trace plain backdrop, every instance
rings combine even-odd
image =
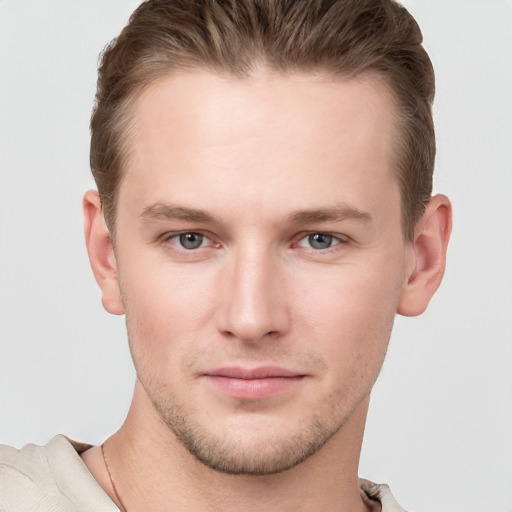
[[[398,318],[386,362],[374,392],[359,474],[375,481],[389,483],[403,507],[420,512],[511,512],[512,508],[512,6],[511,0],[410,0],[404,3],[419,21],[437,74],[436,120],[438,143],[436,190],[448,194],[453,201],[455,220],[445,281],[424,316],[411,319]],[[118,428],[127,410],[135,380],[125,337],[124,319],[105,314],[87,259],[82,235],[81,198],[85,190],[93,186],[88,167],[89,119],[95,88],[97,57],[104,45],[117,34],[138,2],[131,0],[0,0],[0,441],[20,447],[27,442],[44,443],[59,432],[86,442],[98,443]]]

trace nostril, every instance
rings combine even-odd
[[[239,332],[238,334],[229,330],[225,330],[221,332],[223,336],[230,339],[238,339],[244,342],[253,343],[261,341],[267,338],[274,339],[272,338],[277,338],[280,334],[278,330],[273,330],[262,334],[258,334],[253,332]]]

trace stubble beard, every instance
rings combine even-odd
[[[284,472],[302,463],[322,449],[345,425],[359,407],[368,399],[385,357],[387,345],[381,346],[381,352],[370,366],[361,352],[342,384],[325,396],[317,396],[314,404],[304,404],[304,413],[300,419],[292,418],[283,430],[282,423],[274,431],[261,421],[258,432],[258,415],[250,400],[239,404],[241,409],[245,408],[245,414],[255,413],[255,421],[248,434],[240,424],[231,429],[228,424],[221,428],[212,428],[206,414],[201,417],[190,403],[180,401],[171,386],[159,380],[142,354],[135,351],[131,342],[130,347],[137,371],[138,379],[163,423],[170,430],[169,434],[176,440],[198,461],[212,470],[231,475],[264,476]],[[392,321],[387,334],[387,342],[391,333]],[[360,430],[364,429],[365,410]],[[316,367],[322,364],[317,360]]]
[[[312,414],[286,432],[274,435],[264,431],[262,435],[257,437],[245,436],[243,432],[225,429],[221,432],[211,430],[207,424],[196,421],[183,405],[173,401],[172,395],[162,389],[156,389],[150,384],[146,386],[142,384],[160,417],[176,438],[195,459],[214,471],[232,475],[241,475],[264,476],[283,472],[300,464],[320,450],[344,425],[353,412],[367,396],[366,394],[356,401],[352,395],[352,403],[341,411],[339,403],[335,404],[343,394],[338,391],[325,401],[320,412]]]
[[[379,373],[387,350],[385,346],[375,366],[368,366],[363,359],[357,360],[344,381],[327,395],[316,397],[314,404],[304,403],[301,418],[290,418],[289,422],[265,423],[257,412],[258,406],[250,401],[239,401],[239,411],[246,415],[254,414],[254,422],[245,422],[246,430],[242,424],[226,425],[222,427],[212,427],[207,415],[202,415],[188,402],[181,402],[170,385],[163,382],[145,365],[144,358],[135,358],[138,378],[146,394],[172,438],[182,445],[196,460],[212,470],[231,475],[264,476],[284,472],[302,463],[322,449],[345,425],[363,403],[368,401],[371,390]],[[364,430],[364,417],[359,429]],[[353,448],[359,450],[361,446]]]

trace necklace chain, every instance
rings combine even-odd
[[[120,497],[114,482],[107,460],[104,449],[104,445],[105,443],[104,442],[101,446],[101,451],[103,459],[109,478],[115,495],[118,501],[121,506],[122,512],[127,512],[127,510],[122,501]]]

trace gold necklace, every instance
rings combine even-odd
[[[115,495],[118,501],[121,506],[122,512],[127,512],[127,510],[122,501],[117,490],[107,461],[104,449],[104,445],[105,443],[104,442],[101,446],[101,451],[106,469],[109,476],[112,487]]]

